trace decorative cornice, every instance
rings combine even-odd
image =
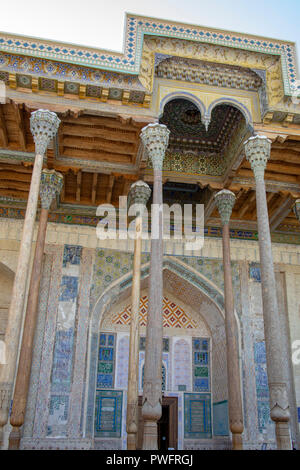
[[[0,50],[14,54],[36,57],[42,59],[48,59],[117,72],[136,74],[139,72],[144,36],[162,36],[170,38],[177,38],[232,48],[258,52],[280,56],[281,60],[285,94],[291,96],[293,91],[292,86],[297,78],[295,43],[290,42],[226,31],[151,18],[126,13],[125,38],[125,44],[123,53],[114,53],[90,47],[61,43],[43,39],[20,36],[0,32]]]

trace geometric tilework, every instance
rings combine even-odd
[[[163,327],[181,328],[185,328],[190,329],[197,328],[195,321],[180,307],[166,297],[163,297]],[[112,323],[118,325],[129,325],[131,316],[131,305],[128,305],[125,309],[118,313],[114,315]],[[140,326],[147,326],[148,296],[143,296],[140,300],[139,322]]]
[[[194,439],[211,438],[211,401],[210,394],[202,394],[200,393],[196,394],[188,393],[184,393],[184,437],[190,439]]]
[[[206,28],[195,25],[185,25],[163,20],[149,18],[137,15],[127,14],[126,20],[124,52],[120,54],[102,50],[71,45],[54,43],[40,39],[10,35],[2,33],[0,40],[0,50],[11,53],[31,56],[39,58],[44,58],[81,65],[108,70],[135,73],[139,72],[144,39],[144,35],[162,36],[176,38],[228,47],[276,55],[281,58],[283,80],[286,94],[290,92],[290,87],[297,77],[295,50],[294,44],[287,42],[280,42],[276,40],[258,37],[254,38],[245,34]]]
[[[119,391],[98,390],[96,393],[95,422],[95,437],[100,437],[105,438],[109,437],[113,438],[117,438],[121,437],[122,408],[123,392]]]
[[[114,384],[114,356],[115,344],[116,338],[114,334],[108,334],[100,333],[99,346],[98,368],[97,371],[97,388],[113,388]]]

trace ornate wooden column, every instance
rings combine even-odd
[[[53,200],[60,192],[63,184],[63,176],[59,173],[53,170],[46,169],[42,171],[40,186],[41,209],[37,239],[30,283],[24,327],[16,380],[14,392],[12,410],[10,418],[10,422],[13,427],[9,439],[9,449],[19,449],[21,434],[21,427],[24,423],[31,368],[34,336],[37,317],[38,307],[39,289],[42,270],[43,258],[47,225],[49,210]]]
[[[248,139],[245,143],[245,152],[255,176],[256,188],[256,200],[261,272],[264,329],[266,349],[267,369],[270,398],[270,415],[276,426],[276,437],[278,449],[291,449],[291,442],[289,426],[289,420],[290,416],[287,389],[283,372],[283,350],[278,332],[280,332],[280,321],[277,301],[275,277],[273,261],[269,222],[264,176],[267,161],[270,157],[271,141],[264,136],[257,135]]]
[[[49,143],[56,133],[58,129],[60,121],[54,112],[39,110],[31,114],[30,125],[31,131],[35,140],[36,153],[25,217],[19,255],[17,268],[14,281],[6,331],[5,339],[8,363],[0,367],[0,430],[7,423],[8,417],[9,406],[11,398],[17,358],[19,341],[28,275],[29,271],[31,250],[38,198],[43,158]],[[2,436],[1,432],[0,441]]]
[[[225,311],[225,323],[227,354],[228,399],[229,407],[229,418],[230,428],[232,435],[232,442],[233,450],[241,450],[243,447],[242,438],[243,428],[243,418],[242,401],[240,381],[240,375],[238,354],[237,327],[236,321],[234,315],[234,302],[231,267],[230,250],[230,243],[229,222],[235,201],[235,195],[230,191],[225,189],[215,194],[215,199],[221,217],[222,225],[223,255],[224,283]]]
[[[146,340],[143,394],[142,414],[144,421],[143,450],[154,450],[158,448],[157,435],[157,421],[160,419],[162,411],[161,399],[162,393],[162,354],[163,320],[162,312],[163,300],[163,238],[162,195],[162,171],[163,161],[169,138],[169,131],[165,125],[157,124],[150,124],[141,130],[141,138],[147,150],[153,166],[154,179],[153,188],[153,205],[156,205],[156,209],[161,208],[161,211],[157,210],[152,210],[151,222],[151,244],[150,267],[149,292],[149,299]]]
[[[136,450],[136,444],[138,428],[138,404],[139,352],[139,316],[140,294],[141,262],[142,240],[142,214],[144,209],[151,194],[151,190],[145,181],[137,181],[131,187],[129,194],[129,205],[136,204],[139,211],[136,217],[135,222],[134,256],[133,265],[132,295],[131,310],[130,335],[128,382],[127,407],[127,450]]]

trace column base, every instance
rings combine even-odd
[[[18,450],[20,449],[21,431],[19,427],[13,427],[10,433],[9,438],[9,444],[8,449],[11,450]]]
[[[143,444],[143,450],[158,450],[158,442],[157,425],[157,421],[144,421],[144,425]]]
[[[275,422],[275,429],[277,445],[277,449],[280,450],[292,450],[289,422],[283,421],[285,422],[277,422],[279,421]]]
[[[136,450],[136,445],[137,435],[134,433],[127,433],[127,450]]]
[[[232,450],[243,450],[243,445],[242,434],[238,433],[233,433],[232,436]]]

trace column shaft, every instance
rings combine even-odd
[[[2,427],[7,423],[8,417],[9,405],[11,397],[16,366],[20,333],[27,281],[29,272],[31,249],[38,200],[40,180],[43,161],[43,155],[37,154],[35,158],[26,212],[23,229],[17,268],[15,276],[11,300],[5,337],[6,348],[8,361],[7,365],[2,365],[0,369],[1,406],[0,411],[0,427]]]
[[[158,448],[157,435],[157,422],[161,416],[162,408],[161,402],[162,400],[162,354],[163,320],[162,314],[163,298],[163,268],[162,211],[157,212],[155,217],[152,213],[151,228],[151,234],[158,233],[158,238],[151,238],[151,245],[150,268],[149,293],[149,300],[147,326],[146,346],[144,376],[143,397],[143,401],[142,412],[144,420],[143,450],[154,450]],[[162,206],[162,176],[161,169],[154,168],[153,204]]]
[[[278,449],[291,449],[291,442],[289,428],[289,418],[287,393],[283,370],[282,345],[278,338],[278,332],[280,332],[280,325],[277,301],[275,277],[273,262],[269,224],[265,185],[263,175],[256,175],[256,192],[257,212],[261,273],[264,326],[268,378],[270,394],[270,407],[271,417],[276,425],[276,436]]]
[[[234,450],[241,450],[243,447],[242,441],[243,423],[243,416],[241,392],[237,336],[237,329],[236,320],[234,314],[234,302],[232,280],[230,252],[230,244],[229,223],[223,225],[222,233],[223,247],[224,288],[225,304],[225,322],[227,353],[227,368],[228,384],[229,406],[229,415],[230,429],[232,433],[232,442]]]
[[[41,211],[35,253],[32,270],[24,327],[22,342],[14,393],[12,411],[10,421],[13,429],[10,435],[9,444],[9,449],[18,449],[20,442],[20,428],[24,423],[31,367],[34,336],[37,317],[39,290],[42,268],[43,257],[48,217],[48,210],[42,208]]]
[[[136,450],[137,435],[138,429],[138,378],[139,356],[139,312],[140,298],[141,256],[142,240],[141,236],[142,228],[142,218],[139,214],[136,219],[136,238],[134,244],[133,278],[132,285],[132,303],[131,312],[130,335],[129,361],[128,376],[127,414],[127,450]]]

